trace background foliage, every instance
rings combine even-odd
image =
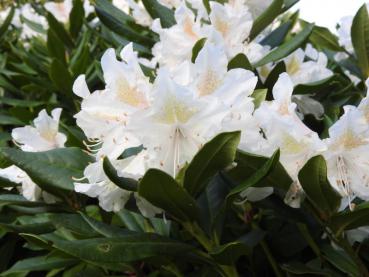
[[[9,185],[9,181],[0,178],[0,268],[1,276],[25,276],[32,272],[40,272],[45,276],[291,276],[299,275],[346,276],[368,276],[369,246],[368,241],[350,245],[344,232],[369,224],[369,203],[357,203],[356,210],[338,212],[340,197],[328,183],[324,158],[317,156],[308,162],[298,176],[307,196],[301,208],[295,210],[284,204],[283,199],[292,181],[280,163],[278,151],[269,159],[237,151],[240,133],[236,132],[221,134],[205,145],[177,179],[155,169],[149,170],[139,183],[129,183],[119,178],[108,159],[104,161],[104,171],[116,185],[137,192],[151,203],[165,211],[165,215],[149,219],[142,216],[133,203],[119,213],[108,213],[99,208],[95,200],[73,192],[73,177],[80,177],[91,158],[82,151],[84,135],[74,122],[73,115],[79,110],[79,101],[72,93],[72,83],[80,73],[85,73],[88,84],[93,90],[105,87],[99,62],[103,52],[110,47],[121,48],[131,41],[141,57],[151,58],[151,48],[159,37],[148,28],[137,24],[131,17],[116,8],[107,0],[95,0],[95,13],[85,18],[81,0],[75,0],[69,24],[65,25],[59,22],[39,4],[34,4],[35,9],[45,16],[50,27],[46,31],[33,22],[27,22],[30,27],[45,35],[46,41],[40,38],[21,40],[19,30],[11,25],[13,8],[0,27],[0,146],[0,166],[16,165],[26,171],[41,188],[62,198],[63,202],[55,204],[27,201],[16,193],[16,189],[9,191],[1,188]],[[276,48],[254,65],[245,56],[230,61],[229,68],[246,68],[257,72],[256,68],[273,61],[277,61],[309,42],[329,56],[329,68],[335,72],[334,76],[316,83],[295,86],[294,95],[308,96],[322,104],[325,112],[322,118],[316,117],[310,107],[305,107],[305,123],[325,138],[328,129],[342,113],[342,105],[358,103],[365,94],[364,80],[369,76],[369,19],[366,8],[362,7],[354,19],[352,35],[355,54],[339,62],[334,59],[335,53],[344,50],[339,44],[336,36],[324,27],[315,26],[298,18],[298,13],[285,13],[281,18],[282,24],[264,39],[263,43]],[[44,108],[49,110],[61,106],[65,111],[60,130],[68,136],[67,148],[38,153],[28,153],[12,148],[10,132],[14,127],[26,125]],[[276,0],[254,23],[250,38],[254,38],[276,18],[296,2],[292,0]],[[161,18],[163,26],[171,26],[174,22],[173,12],[153,0],[142,0],[152,18]],[[275,187],[275,194],[255,203],[241,201],[239,193],[252,186],[257,187]],[[271,99],[271,90],[279,74],[286,69],[282,61],[270,74],[264,83],[259,79],[258,87],[267,99]],[[361,79],[357,86],[343,73],[347,70]],[[203,43],[197,43],[192,51],[195,57]],[[143,66],[146,75],[155,78],[153,71]],[[293,32],[297,23],[303,27],[297,34]],[[305,102],[297,103],[301,111]],[[237,166],[229,167],[235,161]]]

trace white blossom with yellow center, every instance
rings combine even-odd
[[[52,117],[50,117],[45,110],[40,111],[39,116],[33,120],[34,126],[26,126],[13,129],[12,136],[14,143],[24,151],[31,152],[40,152],[64,147],[64,145],[67,139],[66,136],[58,131],[59,125],[59,121],[62,109],[58,108],[51,111]],[[55,197],[42,190],[37,186],[25,172],[16,166],[13,165],[6,168],[0,169],[0,177],[6,178],[13,182],[22,185],[19,189],[22,195],[27,199],[31,201],[37,201],[41,199],[49,203],[57,201]]]
[[[320,139],[317,134],[308,128],[299,118],[296,113],[296,104],[292,103],[291,98],[293,90],[293,84],[287,73],[282,73],[279,78],[273,89],[274,101],[264,101],[261,105],[255,112],[255,116],[266,138],[265,148],[260,152],[269,157],[276,149],[280,149],[280,159],[281,163],[289,174],[293,181],[288,196],[285,200],[288,204],[294,207],[299,207],[302,189],[298,181],[298,173],[306,162],[312,157],[321,153],[326,149],[325,145]]]
[[[343,108],[345,112],[341,117],[329,130],[329,137],[325,141],[328,147],[324,155],[327,161],[328,171],[328,177],[331,184],[334,187],[347,199],[349,204],[356,196],[364,200],[369,200],[369,157],[368,153],[369,147],[368,125],[363,123],[363,113],[359,111],[356,107],[351,106],[347,106]]]

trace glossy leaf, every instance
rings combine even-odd
[[[153,205],[162,209],[178,219],[185,221],[196,221],[199,214],[199,209],[194,199],[169,175],[157,169],[149,169],[139,183],[139,195],[146,199]]]
[[[2,151],[3,155],[10,161],[26,172],[32,179],[35,182],[43,189],[52,193],[58,193],[61,191],[74,191],[73,177],[79,178],[83,175],[83,171],[90,161],[91,163],[93,159],[78,148],[63,148],[42,152],[24,152],[20,150],[9,148],[3,148]]]
[[[186,190],[192,195],[196,197],[204,190],[211,177],[212,177],[219,171],[224,169],[231,164],[234,160],[240,139],[240,132],[232,132],[228,133],[223,133],[218,135],[209,142],[205,144],[195,156],[185,171],[183,185]]]
[[[246,56],[245,54],[241,53],[239,54],[238,54],[233,58],[229,61],[228,66],[228,71],[232,69],[240,68],[248,70],[253,70],[253,68],[250,62]]]
[[[54,247],[68,254],[83,260],[99,263],[120,263],[138,261],[149,258],[165,255],[176,256],[183,256],[186,252],[191,251],[194,247],[163,237],[153,234],[143,233],[142,234],[132,235],[127,235],[126,237],[110,238],[102,238],[70,241],[56,240],[54,242]]]
[[[253,24],[250,34],[249,38],[252,40],[253,39],[265,29],[268,25],[272,23],[275,18],[282,12],[283,2],[283,0],[274,0],[266,10],[258,17],[256,19]]]
[[[105,157],[103,161],[103,168],[105,173],[112,182],[119,187],[125,190],[130,191],[137,191],[137,187],[138,183],[136,180],[129,178],[122,177],[118,176],[118,175],[116,170],[107,157]]]
[[[143,0],[142,2],[147,11],[153,19],[159,18],[162,26],[165,28],[169,28],[175,24],[174,12],[168,8],[162,5],[156,0]]]
[[[312,23],[311,25],[307,25],[303,30],[294,37],[287,41],[277,48],[273,50],[255,64],[254,67],[259,67],[269,63],[278,61],[278,60],[282,59],[290,54],[295,50],[298,48],[307,40],[311,33],[313,29],[314,25]]]
[[[327,175],[327,168],[325,159],[321,156],[315,156],[309,160],[301,170],[298,175],[299,180],[301,185],[305,192],[308,199],[318,211],[321,211],[321,216],[326,219],[333,214],[338,211],[341,201],[341,197],[335,189],[331,185],[328,180]]]

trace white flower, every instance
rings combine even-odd
[[[23,196],[27,199],[31,201],[36,201],[40,199],[41,197],[41,190],[30,178],[24,171],[13,165],[13,166],[8,167],[3,169],[0,169],[0,177],[2,177],[8,179],[13,182],[18,184],[22,184],[21,192]]]
[[[234,69],[227,71],[228,60],[224,50],[220,47],[207,42],[198,55],[195,64],[190,65],[188,74],[181,74],[187,76],[188,80],[181,83],[193,89],[198,97],[205,98],[215,98],[228,108],[229,112],[223,121],[223,131],[228,131],[243,130],[241,138],[241,145],[250,152],[257,152],[262,140],[257,124],[252,115],[254,109],[253,98],[250,97],[254,90],[258,81],[253,72],[242,69]]]
[[[13,129],[12,136],[17,145],[24,151],[37,152],[45,151],[57,148],[63,147],[67,137],[63,134],[58,132],[59,119],[62,110],[58,108],[52,111],[52,118],[47,114],[45,110],[42,110],[34,121],[35,127],[31,126],[27,126]],[[22,184],[20,191],[25,198],[31,201],[36,201],[42,198],[48,203],[51,203],[57,201],[55,197],[41,190],[30,178],[24,171],[15,166],[11,166],[0,170],[0,176],[8,179],[17,184]]]
[[[310,83],[322,80],[329,77],[333,75],[333,72],[327,68],[328,60],[325,54],[321,52],[318,52],[310,46],[308,46],[305,51],[299,49],[284,59],[286,67],[286,71],[290,76],[294,84],[293,85]]]
[[[338,35],[339,39],[339,44],[347,50],[348,52],[353,53],[353,47],[351,39],[351,28],[353,20],[353,16],[348,16],[344,17],[340,20],[338,29],[337,30]]]
[[[367,124],[363,124],[365,119],[364,111],[351,106],[346,106],[344,115],[329,129],[329,138],[325,140],[328,149],[324,154],[327,161],[328,171],[328,177],[331,184],[342,196],[347,197],[350,203],[354,197],[358,197],[364,200],[369,200],[369,177],[368,173],[369,165],[369,155],[368,157],[369,144],[368,129]]]
[[[137,23],[142,25],[145,26],[151,26],[153,20],[146,10],[141,1],[135,2],[137,1],[131,0],[113,0],[112,2],[116,7],[124,12],[124,13],[129,14],[134,18]]]
[[[25,4],[16,12],[13,21],[16,20],[17,22],[17,27],[21,27],[22,28],[21,37],[23,39],[31,38],[37,36],[45,37],[44,35],[34,30],[26,23],[21,21],[20,15],[24,17],[26,19],[42,26],[42,28],[46,30],[48,28],[48,24],[45,18],[36,12],[30,4]]]
[[[202,28],[199,21],[195,19],[195,14],[183,4],[175,12],[175,18],[177,23],[171,27],[166,29],[162,28],[159,20],[157,18],[154,22],[152,28],[154,32],[158,33],[160,37],[160,41],[155,44],[152,50],[154,56],[160,65],[168,66],[172,68],[180,64],[186,60],[190,60],[192,55],[192,49],[197,41],[206,36],[206,34]]]
[[[299,205],[299,199],[296,199],[296,195],[299,195],[301,190],[298,180],[298,173],[303,166],[309,159],[325,150],[325,146],[315,132],[306,127],[296,114],[296,104],[291,102],[291,98],[293,90],[293,84],[287,73],[283,73],[279,78],[273,89],[273,94],[274,100],[269,102],[263,102],[259,108],[255,112],[255,116],[266,137],[267,143],[265,149],[260,153],[269,156],[276,150],[280,148],[280,161],[290,175],[294,182],[290,192],[292,196],[290,205],[295,206]]]
[[[138,62],[137,53],[133,52],[132,44],[128,44],[121,52],[122,61],[117,60],[113,49],[107,50],[101,60],[106,86],[104,90],[90,93],[83,75],[76,80],[72,90],[79,96],[83,98],[81,105],[81,111],[75,115],[77,120],[77,124],[91,141],[98,141],[102,144],[99,150],[99,155],[109,155],[110,158],[115,159],[127,148],[137,146],[141,144],[132,134],[128,127],[132,114],[149,106],[150,102],[150,93],[152,85],[150,84],[149,80],[143,73]]]
[[[246,5],[249,7],[252,14],[254,18],[255,19],[265,11],[270,5],[273,1],[274,0],[246,0]]]
[[[153,92],[153,101],[150,107],[132,119],[132,125],[137,129],[136,134],[144,146],[148,151],[149,155],[155,157],[149,167],[159,168],[174,176],[177,174],[185,162],[189,162],[204,143],[220,132],[223,119],[227,116],[227,111],[224,105],[215,98],[208,99],[200,99],[189,89],[176,83],[170,79],[168,71],[160,70],[155,82]]]
[[[27,126],[13,129],[12,134],[13,139],[19,146],[23,151],[36,152],[45,151],[57,148],[63,147],[66,140],[66,136],[58,131],[60,117],[62,109],[58,108],[51,111],[52,117],[49,116],[45,110],[40,111],[38,117],[34,119],[34,126]]]
[[[69,20],[69,16],[71,11],[73,7],[73,1],[71,0],[65,0],[61,2],[48,2],[44,4],[45,9],[54,15],[55,18],[59,21],[63,23],[67,23]],[[94,10],[93,6],[89,3],[89,0],[84,0],[83,5],[85,12],[86,17],[89,14],[94,11]]]
[[[75,191],[89,196],[94,198],[98,198],[100,206],[105,210],[111,212],[118,212],[123,209],[125,205],[133,193],[131,192],[120,188],[112,182],[109,179],[104,173],[101,159],[87,166],[84,172],[84,179],[87,179],[88,183],[83,183],[75,182]],[[147,161],[148,157],[146,151],[144,150],[138,154],[139,155],[120,160],[114,160],[112,163],[120,177],[138,179],[142,177],[147,169]],[[134,193],[136,204],[142,214],[147,217],[152,217],[156,214],[161,212],[161,210],[155,207],[142,198],[136,193]]]

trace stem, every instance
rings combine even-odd
[[[308,243],[310,247],[317,256],[322,260],[322,256],[320,250],[318,246],[310,234],[310,233],[306,225],[301,223],[297,223],[297,225],[301,233],[305,239]]]
[[[274,272],[277,277],[282,277],[284,276],[281,271],[276,261],[271,253],[271,252],[268,246],[263,239],[260,243],[261,246],[265,254],[266,255],[268,260],[272,267]]]
[[[369,276],[369,274],[368,270],[366,266],[362,261],[358,255],[353,249],[346,239],[344,238],[337,240],[337,242],[346,252],[353,260],[357,265],[359,267],[360,271],[363,275],[361,276]]]
[[[186,222],[187,223],[182,223],[182,224],[187,231],[205,248],[208,253],[211,252],[214,248],[218,246],[219,245],[215,242],[209,239],[203,231],[196,223]],[[219,265],[225,274],[226,277],[237,277],[239,276],[236,269],[234,265]]]

